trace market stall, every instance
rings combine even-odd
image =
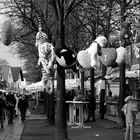
[[[65,86],[67,90],[73,89],[77,89],[79,85],[80,86],[81,86],[81,82],[79,78],[75,78],[77,79],[66,79],[65,82]],[[38,81],[40,82],[34,83],[32,84],[27,86],[26,89],[26,90],[31,91],[43,91],[44,89],[44,87],[42,81]],[[88,80],[87,82],[86,80],[84,84],[85,88],[86,89],[90,89],[90,81]],[[57,86],[57,80],[54,80],[54,87],[56,90]]]

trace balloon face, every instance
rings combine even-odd
[[[99,56],[99,59],[101,62],[102,63],[106,66],[108,67],[112,65],[116,60],[117,56],[117,52],[115,48],[101,48],[101,52],[103,53]]]
[[[87,51],[82,50],[78,52],[80,53],[77,54],[77,59],[79,63],[83,68],[87,69],[91,68],[91,60],[90,56]]]
[[[3,44],[7,46],[10,45],[10,44],[13,40],[13,32],[12,25],[10,21],[11,20],[8,20],[4,22],[2,26],[1,35],[1,39]]]

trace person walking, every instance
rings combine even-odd
[[[4,111],[6,107],[6,103],[3,99],[3,95],[1,94],[3,94],[0,90],[0,118],[1,128],[4,128],[4,123],[3,125],[4,119],[4,114],[5,116]]]
[[[134,140],[134,125],[136,118],[136,114],[138,110],[136,101],[133,96],[129,96],[125,98],[125,104],[121,110],[122,111],[124,112],[126,120],[126,129],[125,136],[124,140]]]
[[[16,101],[15,97],[13,93],[9,92],[6,96],[6,100],[7,102],[6,106],[8,117],[8,124],[12,124],[13,123],[14,113],[16,102]]]
[[[86,92],[88,93],[87,94],[85,99],[88,103],[89,102],[87,106],[88,108],[88,116],[86,121],[85,122],[95,121],[95,110],[96,108],[95,97],[91,92],[91,90],[90,90]]]
[[[19,98],[18,94],[15,94],[16,103],[15,108],[15,117],[18,117],[19,113],[18,104]]]
[[[20,112],[21,118],[21,122],[23,122],[24,124],[25,120],[26,114],[28,107],[29,109],[28,101],[25,95],[25,93],[22,93],[21,98],[19,98],[18,104],[18,108]]]

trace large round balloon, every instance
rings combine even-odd
[[[67,49],[63,49],[59,52],[56,52],[56,60],[58,63],[60,65],[65,68],[70,68],[74,66],[75,65],[76,67],[76,56],[75,55],[70,49],[66,48]]]
[[[120,47],[116,49],[117,53],[117,57],[116,61],[118,64],[119,65],[120,65],[125,62],[125,60],[127,53],[126,49],[124,47]]]
[[[112,65],[115,61],[117,57],[117,52],[115,48],[101,48],[101,53],[102,53],[99,57],[100,61],[106,66],[108,67]]]
[[[83,50],[82,50],[80,51],[79,51],[77,55],[77,59],[79,63],[83,68],[90,69],[91,67],[91,58],[87,51]]]
[[[13,40],[13,32],[12,25],[10,20],[6,20],[3,24],[2,26],[1,33],[1,39],[3,44],[7,46],[10,45],[10,44]]]

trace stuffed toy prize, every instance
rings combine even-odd
[[[10,20],[6,20],[3,24],[2,26],[1,33],[1,39],[3,44],[7,46],[10,45],[13,40],[13,30],[12,25]]]
[[[89,47],[90,48],[88,48],[85,50],[83,50],[79,51],[77,55],[77,59],[79,63],[83,68],[87,69],[92,67],[96,69],[98,69],[100,67],[99,62],[99,58],[97,57],[101,55],[101,48],[107,47],[106,46],[108,41],[107,40],[104,36],[100,36],[96,38]]]
[[[127,46],[131,44],[131,43],[130,39],[132,35],[131,30],[131,26],[129,22],[125,21],[121,24],[120,38],[121,42],[123,46]]]
[[[63,49],[59,51],[55,51],[56,56],[56,60],[60,66],[61,66],[67,69],[70,69],[75,67],[76,69],[76,56],[73,52],[73,51],[67,48]]]

